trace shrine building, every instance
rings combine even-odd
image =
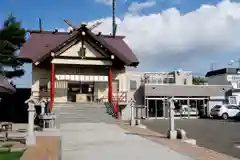
[[[20,57],[30,58],[33,62],[32,67],[32,96],[39,98],[44,97],[50,99],[50,106],[52,107],[54,103],[78,102],[85,101],[90,101],[94,102],[99,101],[108,101],[110,102],[117,98],[120,103],[126,103],[132,96],[129,91],[129,84],[127,67],[138,67],[139,62],[136,56],[124,41],[124,36],[116,36],[114,37],[110,35],[95,34],[83,24],[80,28],[71,32],[45,31],[30,31],[30,36],[27,42],[22,47],[20,51]],[[132,84],[136,89],[139,84],[139,77],[137,82]]]

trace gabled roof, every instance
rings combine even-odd
[[[128,66],[134,66],[136,67],[139,63],[139,62],[136,56],[128,46],[123,39],[125,37],[123,36],[117,36],[114,38],[111,36],[100,35],[96,35],[93,33],[87,28],[83,26],[76,31],[71,32],[73,33],[63,32],[35,31],[31,31],[30,34],[31,34],[29,40],[21,47],[20,52],[20,57],[24,57],[32,59],[34,63],[35,62],[43,60],[43,59],[51,56],[51,52],[59,50],[59,49],[65,45],[70,41],[74,39],[78,36],[80,31],[85,31],[87,35],[91,37],[96,41],[106,48],[114,55]]]

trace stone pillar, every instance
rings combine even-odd
[[[131,126],[135,126],[136,124],[135,116],[134,111],[135,113],[135,107],[133,102],[131,100],[130,104],[131,114],[131,120],[130,124]]]
[[[29,145],[35,145],[36,143],[36,138],[34,134],[34,122],[35,108],[34,106],[35,104],[31,102],[28,102],[28,134],[26,140],[26,144]]]
[[[41,106],[41,115],[44,115],[45,113],[45,111],[46,103],[43,101],[40,102]]]
[[[139,109],[141,109],[139,105],[138,104],[135,108],[136,115],[137,121],[136,119],[136,124],[138,125],[142,124],[141,123],[140,117],[141,119],[140,112],[141,110]]]
[[[169,125],[168,138],[171,139],[176,139],[177,137],[177,131],[175,129],[175,119],[174,115],[175,115],[174,107],[175,109],[174,104],[174,99],[172,98],[169,99],[170,105],[170,110]]]

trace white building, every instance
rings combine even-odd
[[[206,76],[208,80],[208,84],[211,85],[231,85],[232,87],[232,89],[231,90],[227,92],[226,103],[235,104],[239,104],[240,102],[240,69],[238,68],[224,68],[222,69],[221,69],[210,71],[206,74]]]

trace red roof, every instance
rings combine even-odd
[[[48,32],[42,31],[44,32],[34,32],[30,33],[30,37],[26,43],[21,47],[20,52],[20,57],[24,57],[32,59],[33,62],[35,62],[42,58],[43,56],[71,37],[71,35],[66,33],[61,33],[61,32],[53,34],[53,32]]]
[[[56,33],[48,31],[31,31],[30,33],[30,37],[26,43],[21,47],[20,52],[20,57],[22,57],[29,58],[33,60],[33,62],[39,61],[41,59],[46,56],[50,56],[50,52],[54,50],[70,39],[74,37],[78,32],[79,31],[75,31],[70,34],[71,33],[63,32],[56,32]],[[112,54],[113,54],[127,65],[130,66],[136,66],[140,63],[139,62],[136,56],[125,42],[124,39],[123,41],[124,36],[117,36],[114,38],[110,36],[108,36],[102,35],[98,36],[92,33],[89,29],[85,29],[88,34],[98,41],[104,46],[112,52]]]

